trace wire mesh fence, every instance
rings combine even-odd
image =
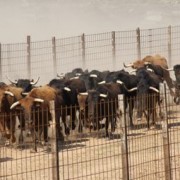
[[[16,79],[23,77],[26,78],[35,78],[40,77],[39,84],[45,84],[51,79],[55,77],[57,73],[66,73],[77,67],[90,70],[94,69],[103,70],[117,70],[123,68],[123,62],[129,63],[133,61],[144,57],[147,55],[159,54],[164,56],[168,61],[170,67],[176,64],[179,59],[179,47],[178,49],[180,38],[178,37],[179,31],[179,26],[170,26],[165,28],[147,29],[140,30],[139,28],[133,31],[116,31],[98,34],[87,35],[83,34],[81,36],[58,39],[54,37],[51,40],[36,42],[31,41],[31,37],[28,35],[26,43],[9,44],[1,44],[0,52],[1,74],[1,81],[7,81],[6,75],[11,78]]]
[[[160,106],[151,107],[154,97],[148,97],[148,109],[143,113],[140,121],[136,116],[139,110],[138,107],[134,107],[133,114],[132,126],[130,118],[130,113],[131,104],[126,110],[124,102],[127,100],[123,96],[119,96],[117,109],[116,102],[102,102],[95,114],[94,118],[96,121],[90,122],[86,113],[82,115],[79,110],[79,106],[57,109],[52,101],[50,108],[44,113],[39,109],[34,112],[34,116],[37,124],[32,123],[28,125],[24,123],[24,129],[21,121],[25,120],[25,114],[19,110],[14,113],[5,114],[1,112],[0,121],[1,138],[0,143],[0,179],[7,179],[78,179],[163,179],[179,179],[179,170],[180,166],[179,159],[179,105],[173,103],[171,95],[167,89],[163,89],[161,96],[163,100]],[[179,26],[166,28],[150,29],[119,32],[113,32],[89,35],[84,34],[80,36],[70,38],[56,39],[54,36],[51,40],[39,42],[32,42],[28,35],[26,43],[0,45],[0,65],[1,81],[8,82],[6,76],[14,80],[21,78],[35,78],[40,77],[39,85],[46,84],[58,74],[69,72],[73,69],[78,67],[90,70],[118,70],[123,68],[123,62],[129,63],[137,59],[140,59],[147,55],[158,54],[165,56],[170,67],[176,64],[179,60]],[[56,117],[57,111],[61,114],[65,113],[65,123],[62,118],[57,122]],[[5,129],[4,119],[8,119],[9,123],[9,129]],[[107,118],[109,124],[107,136],[106,126]],[[46,131],[48,131],[48,138],[43,139]],[[40,130],[42,134],[42,139],[38,139]],[[152,111],[150,119],[146,114]],[[13,142],[13,133],[16,139],[16,143]],[[106,119],[103,115],[104,110],[107,114]],[[148,119],[150,123],[150,128],[147,127]],[[154,115],[155,124],[151,121]],[[65,139],[62,141],[61,131]],[[74,119],[74,111],[75,110],[76,118]],[[17,122],[15,128],[13,122]],[[82,129],[78,128],[83,124]],[[133,103],[136,99],[131,99]],[[45,121],[40,121],[45,117]],[[115,131],[113,131],[113,122]]]
[[[172,104],[170,94],[165,88],[161,94],[161,108],[157,104],[154,108],[155,122],[152,121],[152,116],[148,119],[147,114],[149,109],[144,112],[140,120],[136,117],[139,110],[139,106],[135,107],[133,111],[133,126],[130,125],[129,114],[129,109],[124,107],[124,95],[119,95],[118,106],[115,112],[110,105],[115,101],[100,101],[96,108],[98,112],[90,123],[83,123],[83,130],[79,131],[80,121],[85,121],[85,118],[81,119],[79,108],[75,106],[77,118],[75,122],[76,128],[73,130],[72,114],[69,115],[67,106],[55,110],[54,101],[50,103],[50,108],[43,111],[40,109],[34,109],[32,113],[32,122],[25,121],[25,127],[23,130],[19,119],[24,120],[25,114],[21,112],[19,107],[16,112],[11,112],[9,115],[10,119],[8,128],[3,132],[1,132],[0,161],[0,165],[1,179],[111,179],[179,179],[179,125],[179,105]],[[59,111],[65,113],[67,126],[61,121],[56,121],[55,114]],[[63,142],[58,135],[58,126],[59,124],[65,139]],[[108,112],[106,118],[101,113],[102,109],[98,109],[98,107],[106,107]],[[13,117],[16,117],[16,127],[14,131]],[[106,122],[109,122],[108,136],[106,132]],[[10,141],[3,137],[4,134],[11,136]],[[16,139],[16,143],[12,143],[12,138],[13,132]],[[70,133],[66,133],[65,128],[70,128]],[[9,117],[7,115],[3,116],[1,114],[1,119]],[[48,133],[48,140],[45,134],[47,129]],[[113,121],[115,124],[115,130],[112,129],[113,125]],[[155,97],[148,95],[151,100]],[[130,99],[133,101],[137,101],[137,99]],[[148,120],[150,123],[150,127],[148,127]],[[23,138],[20,136],[23,131]]]

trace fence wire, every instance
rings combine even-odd
[[[16,118],[15,136],[17,141],[9,144],[3,136],[3,132],[1,132],[0,147],[0,179],[8,180],[25,179],[66,179],[83,180],[92,179],[148,179],[179,179],[180,165],[179,155],[180,155],[179,125],[180,113],[179,115],[180,105],[175,105],[168,90],[163,91],[163,102],[161,107],[156,106],[156,113],[155,125],[150,124],[150,129],[147,128],[147,120],[144,113],[142,120],[138,121],[136,117],[137,111],[136,106],[133,113],[133,119],[134,127],[130,126],[128,109],[125,110],[123,97],[119,98],[119,107],[118,111],[120,115],[118,118],[115,131],[111,133],[111,124],[109,128],[110,135],[107,139],[104,127],[98,131],[87,128],[83,128],[83,132],[77,132],[81,117],[79,116],[78,107],[76,107],[76,128],[72,130],[72,118],[68,114],[67,122],[71,130],[70,135],[66,135],[64,125],[61,118],[60,124],[65,138],[64,143],[58,138],[55,119],[55,108],[51,107],[52,120],[47,124],[48,128],[48,142],[34,141],[26,126],[24,134],[24,139],[23,144],[20,144],[19,134],[22,132],[18,125],[19,119]],[[0,61],[1,65],[1,81],[8,83],[7,76],[13,80],[21,78],[30,78],[35,79],[40,76],[39,85],[46,84],[58,74],[68,72],[77,67],[90,70],[119,70],[123,68],[123,62],[128,63],[147,55],[158,54],[165,56],[167,58],[169,66],[171,67],[179,62],[179,26],[171,27],[163,28],[138,30],[119,32],[112,32],[89,35],[84,34],[80,36],[60,39],[52,38],[52,40],[38,42],[34,42],[28,37],[27,43],[11,44],[1,45]],[[37,152],[31,152],[35,144],[37,145]],[[95,119],[101,118],[101,124],[104,124],[105,119],[96,116]],[[1,112],[0,120],[3,120],[4,116]],[[70,109],[60,110],[67,113]],[[39,125],[36,130],[38,135]],[[175,77],[172,72],[171,77]],[[108,116],[112,116],[111,111]],[[13,114],[9,115],[12,119]],[[24,116],[22,113],[19,117]]]

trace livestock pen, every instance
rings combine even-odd
[[[1,137],[0,146],[0,178],[3,179],[60,179],[141,179],[179,179],[180,173],[179,145],[180,105],[174,104],[171,96],[166,88],[162,93],[163,103],[161,108],[157,107],[157,113],[162,110],[163,116],[157,115],[156,124],[147,130],[147,122],[145,117],[140,122],[135,119],[136,112],[135,108],[133,119],[135,124],[133,128],[129,126],[128,115],[128,111],[124,109],[123,96],[119,96],[119,111],[121,115],[117,121],[116,130],[106,138],[104,129],[97,131],[84,128],[82,133],[77,132],[78,122],[75,130],[71,131],[69,136],[65,136],[65,142],[58,141],[56,134],[56,127],[54,119],[55,109],[52,102],[51,110],[52,120],[49,125],[49,142],[45,145],[37,142],[37,152],[33,153],[31,150],[33,143],[27,132],[23,133],[25,138],[23,144],[19,144],[18,139],[20,130],[17,126],[16,133],[17,142],[15,144],[5,145],[7,140]],[[58,74],[69,72],[74,68],[79,67],[86,69],[110,70],[111,71],[123,68],[123,62],[130,62],[150,54],[160,54],[166,57],[170,67],[178,63],[179,57],[179,47],[180,43],[179,32],[179,26],[172,27],[166,28],[148,29],[142,30],[138,29],[133,31],[113,32],[90,35],[85,35],[69,38],[57,39],[53,36],[52,41],[32,42],[29,35],[27,39],[27,43],[7,44],[1,44],[0,49],[0,65],[1,81],[8,83],[6,76],[14,80],[20,78],[35,78],[40,77],[39,85],[46,84]],[[171,75],[173,78],[173,71]]]

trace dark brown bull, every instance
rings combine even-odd
[[[173,68],[176,80],[175,83],[175,92],[174,101],[176,104],[180,104],[180,64],[178,64],[173,67]]]
[[[21,92],[22,94],[22,88],[13,87],[13,86],[6,85],[0,88],[0,117],[1,127],[1,131],[3,131],[4,136],[11,140],[9,141],[12,143],[14,143],[16,141],[15,134],[16,116],[15,114],[11,114],[10,106],[17,100],[21,99],[22,97]]]
[[[104,118],[106,118],[106,124],[105,122],[106,132],[106,136],[109,136],[108,130],[109,124],[110,121],[111,123],[111,132],[115,131],[115,127],[117,114],[118,102],[118,94],[122,93],[120,84],[115,83],[107,84],[100,84],[96,89],[92,90],[90,90],[86,93],[80,93],[78,96],[78,100],[80,108],[80,112],[85,119],[85,126],[90,126],[92,123],[94,130],[104,127],[100,125],[100,121]]]

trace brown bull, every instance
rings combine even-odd
[[[138,60],[128,65],[126,65],[124,63],[124,67],[131,67],[135,69],[140,69],[138,68],[146,67],[147,69],[151,69],[156,74],[162,78],[162,79],[166,81],[170,91],[171,95],[173,96],[175,95],[174,88],[173,80],[171,79],[169,71],[173,69],[168,69],[167,60],[163,57],[159,55],[151,56],[149,55],[145,57],[141,60]]]
[[[56,96],[56,90],[48,86],[44,86],[42,87],[34,88],[25,98],[21,99],[13,104],[12,103],[11,109],[20,110],[23,112],[24,119],[30,132],[31,132],[34,143],[34,150],[37,151],[36,140],[41,140],[41,136],[43,135],[43,141],[46,142],[48,141],[48,122],[51,118],[50,112],[49,109],[49,101],[54,100],[55,100]],[[38,137],[36,134],[38,131]]]
[[[163,68],[168,69],[167,61],[165,57],[158,55],[153,55],[155,56],[147,55],[149,56],[145,56],[142,60],[137,60],[132,63],[131,63],[127,65],[124,64],[125,67],[131,67],[135,69],[137,69],[144,66],[145,65],[149,63],[151,64],[158,65],[159,65]]]
[[[4,136],[8,139],[13,143],[16,141],[15,134],[16,116],[11,114],[10,110],[10,106],[17,100],[22,98],[21,91],[22,93],[22,88],[19,88],[7,85],[5,85],[0,87],[0,130],[3,135]]]

